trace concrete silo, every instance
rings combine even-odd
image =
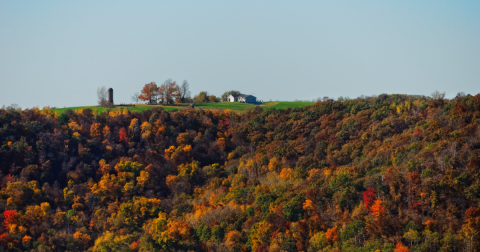
[[[113,90],[114,89],[110,88],[108,90],[108,102],[112,105],[114,104],[113,99]]]

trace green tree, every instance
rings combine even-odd
[[[230,90],[232,91],[228,91],[223,94],[222,93],[221,99],[223,102],[227,102],[228,100],[228,96],[231,95],[237,95],[241,94],[240,92],[235,90]]]

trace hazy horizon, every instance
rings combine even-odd
[[[475,94],[480,91],[480,1],[439,2],[435,1],[408,1],[396,2],[374,1],[304,1],[298,2],[276,1],[252,1],[232,2],[210,1],[195,2],[177,1],[154,1],[132,2],[123,1],[83,2],[46,1],[40,2],[1,1],[0,7],[0,105],[18,104],[22,109],[37,106],[66,107],[96,105],[96,89],[102,86],[114,88],[114,102],[119,103],[131,103],[130,97],[147,83],[154,81],[159,84],[170,78],[180,83],[186,79],[190,84],[192,95],[205,91],[220,96],[224,91],[235,90],[254,95],[260,100],[310,100],[326,96],[337,98],[341,96],[353,98],[388,93],[429,95],[437,89],[451,99],[459,92]]]

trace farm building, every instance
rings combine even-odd
[[[242,94],[236,95],[232,95],[232,94],[228,96],[228,101],[231,102],[239,102],[252,103],[256,103],[257,101],[255,96]]]
[[[108,91],[108,102],[112,105],[114,104],[113,99],[113,88],[109,88]]]

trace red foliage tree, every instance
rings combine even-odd
[[[417,127],[414,132],[413,135],[414,137],[421,138],[422,136],[422,130],[421,132],[420,128]]]
[[[409,181],[413,184],[421,184],[421,179],[420,174],[415,173],[411,173],[409,176]]]
[[[0,244],[4,244],[8,243],[11,239],[11,238],[8,234],[4,233],[0,235]]]
[[[396,244],[396,248],[393,250],[396,252],[407,252],[409,251],[408,247],[407,247],[402,243],[401,242]]]
[[[413,210],[418,211],[416,212],[421,213],[422,204],[421,202],[417,202],[413,201],[410,207]]]
[[[8,229],[11,223],[12,224],[18,224],[18,214],[17,210],[7,210],[2,214],[4,214],[4,218],[3,222],[5,229]]]
[[[125,141],[128,139],[127,133],[126,129],[122,127],[119,131],[119,140],[120,142]]]
[[[474,207],[470,207],[472,208],[467,209],[465,213],[465,217],[466,221],[470,221],[468,220],[473,219],[479,216],[480,216],[480,210]]]
[[[376,190],[372,188],[368,188],[363,194],[363,197],[365,205],[368,211],[371,212],[371,208],[374,203],[375,200]]]

